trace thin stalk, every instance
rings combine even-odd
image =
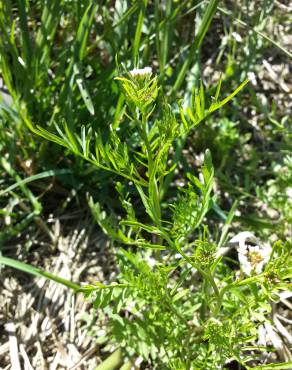
[[[184,148],[187,136],[184,136],[180,138],[178,138],[175,152],[174,156],[173,161],[174,164],[178,164],[180,160],[183,148]],[[164,180],[160,195],[162,200],[163,198],[167,192],[168,189],[172,181],[174,173],[173,172],[173,171],[167,175]]]
[[[148,139],[147,130],[147,121],[146,114],[142,112],[142,137],[146,146],[148,163],[148,169],[149,187],[153,188],[153,198],[152,198],[154,209],[155,207],[155,213],[157,217],[157,223],[160,228],[161,226],[161,213],[160,198],[159,189],[157,185],[157,180],[155,176],[155,165],[153,155],[151,148],[151,145]]]

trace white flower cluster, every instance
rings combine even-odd
[[[150,76],[152,73],[152,68],[150,67],[146,67],[141,69],[136,69],[136,68],[130,71],[129,72],[132,77],[143,77]]]
[[[238,253],[238,257],[242,270],[246,275],[250,276],[254,273],[258,274],[262,272],[264,265],[268,262],[271,251],[271,246],[267,245],[260,246],[255,236],[251,233],[246,231],[238,234],[230,240],[230,243],[238,243],[237,251]],[[248,244],[248,242],[255,244],[255,245]]]

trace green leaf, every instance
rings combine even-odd
[[[152,220],[155,222],[156,218],[155,215],[152,210],[151,204],[148,197],[145,194],[141,186],[140,185],[136,185],[136,187],[139,193],[144,206],[146,211]]]
[[[187,288],[185,289],[184,289],[177,293],[173,296],[172,301],[174,303],[179,300],[186,296],[188,293],[189,295],[189,289]]]
[[[227,103],[236,95],[246,86],[249,81],[247,78],[246,80],[241,83],[230,95],[221,101],[219,102],[213,102],[209,109],[209,113],[213,112],[218,109],[222,107]]]
[[[147,225],[144,224],[136,221],[128,220],[123,220],[119,223],[122,225],[124,225],[134,227],[138,227],[150,233],[156,234],[158,235],[162,235],[162,233],[160,230],[153,226]]]
[[[204,156],[204,164],[203,169],[204,167],[207,171],[207,175],[205,179],[206,183],[208,183],[210,176],[213,174],[214,170],[212,162],[212,158],[211,153],[209,149],[206,149]]]
[[[219,101],[218,100],[221,89],[222,81],[222,75],[221,73],[220,77],[217,87],[214,99],[215,102]]]
[[[65,147],[68,148],[68,143],[64,140],[58,136],[54,134],[40,126],[37,125],[36,128],[32,127],[31,128],[34,133],[46,139],[47,140],[54,142],[57,144]]]
[[[190,181],[199,189],[202,191],[203,194],[205,188],[204,186],[197,177],[190,173],[187,173],[187,176]]]
[[[137,241],[133,243],[135,245],[139,247],[142,247],[147,249],[164,250],[166,249],[166,246],[161,245],[157,244],[148,243],[143,241]]]

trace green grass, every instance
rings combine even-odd
[[[26,234],[40,232],[54,245],[54,237],[47,220],[52,210],[51,203],[59,205],[54,211],[58,216],[75,210],[87,203],[88,193],[92,196],[88,209],[98,204],[113,215],[120,215],[124,212],[118,204],[118,196],[112,196],[114,186],[122,177],[114,168],[109,175],[105,170],[107,165],[96,166],[96,160],[88,160],[91,146],[90,136],[98,135],[105,148],[108,163],[112,162],[110,140],[112,130],[119,129],[119,137],[135,152],[139,145],[134,123],[124,124],[125,99],[115,79],[123,68],[151,66],[157,74],[160,91],[158,98],[159,103],[169,104],[179,119],[201,123],[200,127],[175,141],[172,150],[172,159],[179,169],[166,177],[161,193],[163,213],[167,205],[179,198],[174,184],[181,180],[183,172],[196,172],[200,157],[207,147],[211,151],[215,167],[216,193],[207,222],[220,246],[224,245],[233,220],[236,224],[234,232],[249,229],[268,242],[271,237],[286,240],[291,236],[291,178],[292,168],[289,120],[285,94],[286,75],[279,81],[268,81],[262,62],[287,65],[292,56],[277,30],[277,24],[281,24],[286,31],[290,19],[270,0],[231,2],[214,0],[204,1],[139,0],[134,2],[121,0],[111,2],[40,0],[32,2],[6,0],[0,3],[0,75],[4,91],[10,96],[11,102],[0,97],[0,263],[40,276],[47,273],[19,262],[15,243],[25,244]],[[143,208],[139,202],[139,192],[130,185],[127,190],[137,206],[137,215],[143,214]],[[258,81],[255,87],[251,81],[239,95],[235,96],[254,72]],[[218,101],[219,91],[223,107],[214,115],[205,114],[210,101],[212,111],[220,107]],[[75,196],[69,210],[62,206],[73,188]],[[145,185],[142,174],[138,174],[140,184],[141,188]],[[30,245],[22,258],[30,258]],[[155,119],[161,112],[154,111]],[[191,104],[195,109],[185,109]],[[232,103],[224,105],[233,97]]]

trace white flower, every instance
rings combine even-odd
[[[254,273],[258,274],[262,272],[264,265],[268,262],[271,251],[271,247],[268,245],[264,245],[260,246],[256,237],[252,233],[248,232],[241,232],[234,237],[229,241],[232,243],[238,243],[237,251],[238,253],[238,257],[242,270],[246,275],[250,276]],[[246,242],[248,241],[253,243],[257,245],[251,245]]]
[[[150,67],[146,67],[141,69],[136,69],[136,68],[130,71],[129,72],[132,77],[143,77],[150,76],[152,73],[152,68]]]

